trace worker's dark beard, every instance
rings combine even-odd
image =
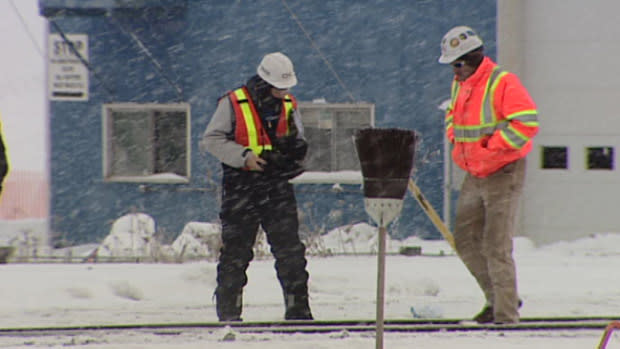
[[[255,75],[249,79],[246,85],[250,93],[252,99],[256,107],[261,115],[263,112],[270,113],[279,113],[281,106],[282,101],[276,98],[272,95],[271,90],[272,86],[266,82],[257,75]]]
[[[484,58],[483,47],[474,50],[458,58],[457,60],[461,60],[465,61],[465,64],[470,65],[468,66],[476,68],[480,65]]]

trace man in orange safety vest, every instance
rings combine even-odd
[[[439,63],[451,65],[454,75],[451,91],[451,102],[446,112],[445,123],[447,139],[453,144],[452,155],[453,161],[466,172],[457,203],[454,239],[457,253],[476,280],[485,295],[486,303],[481,312],[473,318],[480,323],[515,323],[519,321],[519,308],[521,304],[517,290],[516,270],[513,255],[513,238],[518,204],[523,187],[526,169],[525,157],[532,149],[532,139],[538,132],[538,114],[536,106],[529,94],[516,75],[503,70],[484,53],[482,40],[470,27],[457,26],[446,33],[441,42],[441,53]]]

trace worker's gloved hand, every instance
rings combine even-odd
[[[279,151],[286,156],[294,160],[298,161],[303,160],[307,152],[308,146],[306,141],[297,137],[293,135],[294,136],[288,136],[277,138],[273,143],[275,149]]]
[[[297,161],[279,151],[263,151],[261,154],[261,158],[268,162],[263,167],[266,175],[288,179],[294,178],[304,172],[306,170]]]
[[[268,150],[269,151],[263,151],[260,156],[263,159],[268,163],[263,166],[265,172],[269,172],[272,173],[286,164],[287,160],[285,156],[281,152]]]

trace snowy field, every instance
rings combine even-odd
[[[2,280],[0,284],[0,328],[78,325],[201,322],[217,321],[212,297],[215,281],[216,262],[199,261],[180,264],[22,264],[12,263],[0,265]],[[515,255],[517,261],[520,293],[525,303],[520,314],[525,317],[546,316],[617,316],[620,308],[620,280],[618,276],[620,234],[608,234],[535,248],[526,238],[516,238]],[[410,239],[409,244],[417,244],[427,256],[411,256],[391,255],[387,257],[386,297],[385,310],[386,319],[413,319],[411,307],[419,317],[467,318],[479,311],[483,304],[482,296],[473,279],[445,242]],[[372,333],[298,334],[236,334],[234,341],[223,341],[227,330],[204,330],[187,331],[174,336],[132,331],[117,333],[87,333],[77,336],[62,335],[33,337],[0,336],[0,348],[245,348],[374,348],[375,340]],[[311,307],[316,319],[374,319],[376,306],[376,255],[309,257]],[[409,334],[385,333],[385,348],[593,348],[600,342],[602,330],[531,332],[484,331],[465,333],[425,333]],[[254,260],[248,270],[249,282],[245,290],[243,318],[247,321],[281,320],[283,316],[282,296],[273,268],[273,259]],[[611,337],[608,348],[620,348],[620,337]]]

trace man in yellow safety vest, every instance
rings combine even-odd
[[[220,160],[223,166],[222,197],[220,216],[222,227],[222,244],[217,271],[217,287],[215,291],[217,314],[220,321],[241,321],[243,287],[247,284],[246,270],[253,257],[253,246],[260,226],[265,232],[273,254],[278,278],[284,294],[285,310],[285,320],[309,320],[313,318],[309,307],[307,282],[309,275],[306,269],[305,246],[297,235],[299,226],[296,199],[293,186],[288,180],[304,172],[300,162],[305,158],[307,148],[296,100],[289,90],[298,83],[291,60],[279,51],[265,55],[257,69],[257,74],[251,77],[245,85],[229,92],[219,100],[217,108],[201,139],[201,149],[209,152]]]

